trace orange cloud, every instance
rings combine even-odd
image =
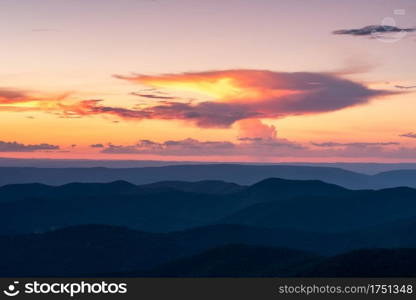
[[[287,84],[284,78],[273,77],[273,83],[269,85],[271,77],[278,73],[260,70],[227,70],[225,71],[218,71],[194,73],[172,74],[157,76],[140,75],[130,76],[124,76],[116,75],[117,78],[157,88],[163,88],[172,89],[195,92],[207,95],[218,101],[252,101],[277,98],[304,92],[301,90],[297,90]]]
[[[271,125],[270,126],[262,123],[260,120],[256,119],[246,119],[248,120],[243,120],[238,122],[239,129],[240,133],[240,139],[252,138],[271,139],[276,139],[277,137],[277,131],[275,126]]]
[[[10,104],[24,102],[32,101],[31,97],[25,91],[21,91],[16,89],[12,89],[0,88],[0,104]]]
[[[10,89],[0,88],[0,110],[7,111],[50,111],[59,109],[59,103],[66,98],[70,94],[67,93],[55,96],[42,94],[33,92],[25,91],[14,89]]]

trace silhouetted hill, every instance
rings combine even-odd
[[[53,189],[53,187],[42,184],[34,183],[32,184],[16,184],[8,185],[0,187],[0,203],[12,202],[14,201],[31,198],[35,198],[40,197],[46,194],[49,194]]]
[[[64,199],[76,197],[103,196],[107,196],[111,195],[116,196],[120,196],[132,194],[139,194],[149,192],[152,190],[147,191],[125,181],[116,181],[109,183],[71,183],[57,187],[55,186],[50,186],[42,184],[18,184],[8,185],[0,187],[0,203],[4,203],[30,199],[46,199],[51,198],[60,199]]]
[[[15,236],[6,236],[0,237],[0,276],[24,277],[39,276],[80,276],[84,274],[112,272],[123,272],[135,269],[149,268],[159,264],[181,256],[181,250],[169,239],[160,234],[152,234],[107,226],[91,226],[73,227],[43,234],[38,234]]]
[[[347,239],[342,236],[307,232],[288,229],[277,229],[250,227],[246,226],[229,224],[216,225],[194,228],[182,231],[170,232],[168,236],[181,245],[196,252],[205,250],[210,248],[221,247],[230,244],[241,244],[296,249],[325,254],[333,254],[344,250]]]
[[[202,251],[206,249],[223,246],[229,244],[241,244],[294,249],[317,253],[323,255],[332,255],[357,249],[384,248],[416,248],[416,218],[413,218],[389,223],[374,227],[366,228],[361,230],[335,234],[329,234],[278,228],[277,229],[252,227],[239,225],[226,224],[201,227],[191,229],[183,231],[169,233],[169,237],[184,246],[195,251]]]
[[[124,276],[186,277],[369,277],[373,278],[382,277],[414,277],[416,273],[416,249],[378,249],[358,250],[328,258],[321,257],[306,252],[277,248],[257,247],[241,245],[231,245],[213,249],[198,255],[162,265],[149,272],[128,273]]]
[[[359,231],[349,233],[349,245],[351,245],[350,249],[365,248],[416,248],[416,235],[414,234],[416,231],[416,218],[411,218],[409,219],[402,219],[377,226],[372,227]]]
[[[315,196],[345,196],[352,195],[353,192],[339,186],[316,180],[291,180],[275,178],[268,178],[257,183],[247,188],[238,195],[245,198],[249,202],[253,203],[274,202],[288,200],[297,197],[306,196],[310,197]]]
[[[313,263],[317,263],[321,258],[316,255],[300,251],[276,248],[241,245],[229,245],[223,247],[209,250],[206,252],[189,258],[185,258],[177,261],[160,266],[148,272],[124,274],[128,276],[142,276],[169,277],[277,277],[292,276],[301,270],[303,270]]]
[[[405,186],[410,187],[416,187],[416,170],[396,170],[392,171],[384,172],[372,176],[372,181],[376,183],[381,186],[392,187],[401,187]]]
[[[416,208],[416,190],[405,188],[397,188],[375,191],[367,190],[347,193],[336,193],[332,196],[303,196],[281,201],[265,202],[259,203],[243,209],[221,221],[222,223],[241,224],[250,226],[276,228],[289,228],[319,232],[345,232],[382,224],[384,223],[415,216]]]
[[[310,277],[391,277],[416,277],[416,249],[370,249],[368,250],[359,250],[333,257],[322,261],[305,272],[299,274],[299,276]]]
[[[212,195],[188,193],[177,191],[162,191],[158,192],[129,195],[116,195],[112,194],[92,196],[68,196],[31,198],[13,202],[0,204],[0,233],[5,234],[32,232],[42,232],[57,228],[83,224],[102,224],[122,226],[156,232],[172,230],[202,225],[223,216],[227,212],[237,210],[238,202]]]
[[[158,182],[141,186],[142,188],[149,189],[154,189],[169,188],[185,192],[199,193],[208,194],[228,194],[235,193],[241,191],[245,189],[245,187],[232,183],[216,180],[207,180],[203,181],[192,182],[176,181],[166,181]]]
[[[103,225],[88,225],[71,227],[40,234],[0,236],[0,276],[12,277],[37,276],[200,276],[362,276],[412,276],[415,250],[401,250],[406,247],[416,247],[416,237],[414,233],[416,227],[415,220],[403,221],[361,231],[335,235],[304,232],[294,230],[255,228],[237,225],[217,225],[164,234],[150,233]],[[334,256],[336,254],[366,247],[378,248],[386,247],[398,249],[354,251]],[[321,255],[334,257],[325,260]],[[394,263],[398,259],[397,269]],[[409,267],[404,262],[409,261]]]
[[[120,196],[152,194],[156,193],[176,191],[205,194],[228,194],[244,190],[245,187],[236,184],[219,181],[183,182],[179,181],[163,182],[139,186],[121,180],[108,183],[71,183],[60,186],[51,186],[37,183],[31,184],[16,184],[0,186],[0,203],[4,203],[27,199],[55,198],[62,199],[70,197],[103,196]]]
[[[248,228],[232,225],[217,226],[167,234],[148,233],[116,227],[101,225],[86,225],[66,228],[40,234],[5,236],[0,236],[0,276],[69,276],[94,275],[130,272],[136,270],[143,270],[150,269],[158,265],[184,257],[195,255],[213,248],[226,246],[236,241],[248,244],[244,247],[234,249],[250,249],[249,253],[253,259],[256,253],[254,245],[261,250],[261,244],[279,244],[278,239],[288,239],[290,234],[275,230]],[[302,251],[282,250],[273,254],[279,255],[278,260],[287,260],[292,255],[296,255]],[[267,256],[262,256],[263,264],[267,264]],[[233,234],[238,235],[227,241]],[[242,259],[245,252],[242,251],[240,259]],[[253,247],[247,246],[252,243]]]

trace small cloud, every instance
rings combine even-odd
[[[30,144],[26,145],[21,143],[15,142],[10,142],[0,141],[0,152],[30,152],[41,151],[54,150],[58,150],[61,148],[58,146],[45,143],[39,144]]]
[[[401,32],[415,32],[416,28],[400,28],[395,26],[381,25],[372,25],[357,29],[345,29],[333,31],[333,34],[340,35],[364,36],[370,36],[374,34],[385,34]]]
[[[93,144],[89,146],[92,148],[104,148],[104,145],[99,143],[100,144]]]
[[[400,137],[415,138],[416,138],[416,133],[412,132],[407,132],[409,133],[401,134]]]

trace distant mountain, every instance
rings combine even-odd
[[[173,161],[135,160],[105,160],[83,159],[38,159],[4,158],[0,158],[0,167],[49,168],[97,168],[101,167],[106,168],[132,168],[157,167],[179,165],[193,165],[216,164],[227,164],[223,162]],[[303,162],[269,163],[235,162],[234,165],[265,165],[274,166],[285,165],[300,166],[323,167],[340,168],[349,171],[372,175],[382,172],[398,170],[416,170],[416,163],[353,163],[339,162],[331,163],[323,162],[319,163]],[[121,180],[123,178],[117,178]]]
[[[323,260],[310,268],[304,272],[299,273],[298,276],[305,277],[371,277],[375,278],[384,277],[416,277],[416,249],[370,249],[368,250],[358,250]]]
[[[61,185],[73,182],[98,182],[103,183],[121,180],[127,181],[136,184],[146,184],[164,181],[195,181],[216,180],[236,183],[244,185],[253,184],[267,178],[273,177],[296,180],[319,180],[351,188],[367,188],[369,177],[365,175],[335,168],[275,165],[267,166],[224,164],[215,164],[213,165],[184,165],[155,167],[111,169],[107,168],[48,168],[0,168],[0,185],[27,183],[39,183],[51,185]]]
[[[72,183],[57,187],[37,183],[31,184],[13,184],[0,187],[0,203],[5,203],[31,199],[45,199],[49,198],[62,199],[77,197],[102,196],[115,195],[120,196],[135,193],[145,192],[134,185],[124,181],[115,181],[117,182],[105,183],[92,183],[88,184],[80,183]]]
[[[209,250],[201,254],[188,258],[186,258],[157,267],[148,272],[124,274],[124,276],[144,276],[167,277],[282,277],[293,276],[307,268],[311,264],[315,264],[322,259],[317,255],[295,250],[242,245],[230,245]]]
[[[262,180],[273,177],[291,180],[318,180],[352,189],[377,189],[403,186],[416,187],[415,174],[414,170],[391,171],[372,176],[332,167],[281,165],[202,164],[200,165],[178,165],[154,167],[128,168],[103,168],[99,167],[93,168],[38,168],[0,167],[0,185],[28,183],[40,183],[50,185],[61,185],[75,182],[104,183],[122,180],[141,185],[165,181],[221,181],[230,182],[242,185],[250,185]]]
[[[114,196],[112,197],[135,196],[172,192],[182,192],[218,195],[235,193],[243,190],[246,188],[237,184],[218,181],[184,182],[178,181],[161,182],[139,186],[123,181],[117,181],[108,183],[71,183],[60,186],[51,186],[37,183],[31,184],[13,184],[0,187],[0,203],[4,203],[30,199],[64,199],[76,197],[105,197]]]
[[[44,168],[95,168],[99,167],[110,168],[131,168],[154,167],[181,165],[223,164],[226,162],[209,162],[187,161],[166,161],[144,160],[106,160],[84,159],[39,159],[33,158],[29,159],[0,157],[0,167],[21,167]],[[286,165],[301,166],[324,167],[340,168],[345,170],[372,175],[377,173],[398,170],[416,170],[416,163],[372,163],[336,162],[332,163],[324,162],[318,163],[302,162],[269,163],[239,162],[234,162],[231,164],[242,165]]]
[[[41,232],[69,226],[87,224],[101,224],[121,226],[152,232],[164,232],[185,229],[200,226],[220,224],[236,224],[268,228],[285,228],[299,230],[331,233],[348,232],[399,220],[416,217],[416,190],[409,188],[398,188],[375,191],[371,190],[350,190],[334,185],[318,181],[297,181],[271,178],[247,187],[218,181],[196,182],[164,182],[148,185],[138,186],[122,181],[105,184],[97,183],[74,183],[56,187],[36,184],[22,185],[15,185],[0,187],[0,234]]]
[[[369,162],[358,163],[350,162],[352,163],[342,162],[328,163],[324,162],[320,163],[302,162],[290,162],[285,165],[301,166],[324,167],[328,167],[339,168],[350,171],[355,172],[371,175],[377,174],[382,172],[386,172],[400,170],[416,170],[416,163],[367,163]]]

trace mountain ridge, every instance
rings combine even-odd
[[[338,168],[332,167],[303,166],[293,165],[249,165],[227,164],[202,164],[200,165],[180,165],[134,168],[108,168],[102,167],[80,168],[66,168],[0,167],[0,186],[18,183],[41,183],[51,185],[60,185],[73,182],[99,182],[103,183],[122,180],[141,185],[154,183],[162,181],[198,181],[217,180],[244,185],[250,185],[267,178],[273,177],[291,180],[319,180],[338,185],[351,189],[376,189],[392,187],[405,184],[411,187],[416,187],[416,181],[412,170],[393,171],[385,172],[375,175],[367,175]]]

